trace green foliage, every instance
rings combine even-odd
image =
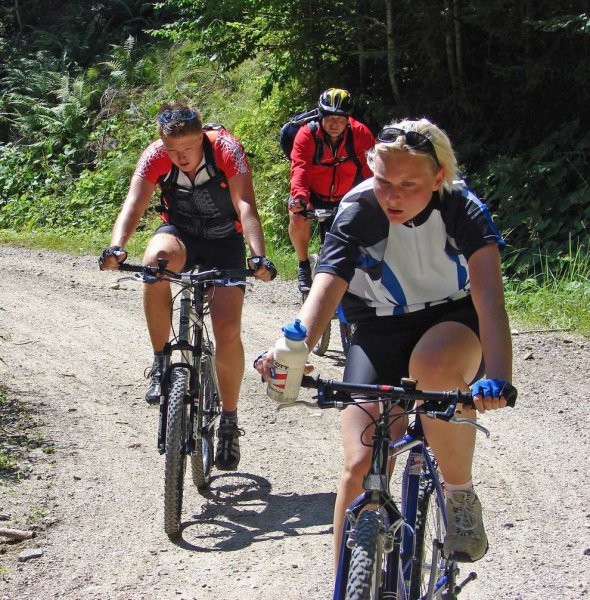
[[[578,120],[565,124],[538,145],[515,156],[499,156],[488,164],[488,175],[478,179],[474,178],[476,186],[499,216],[509,243],[509,251],[505,264],[509,273],[524,274],[539,269],[540,258],[558,266],[560,258],[569,254],[568,240],[573,240],[576,247],[587,239],[590,226],[590,132],[582,132]]]
[[[574,245],[588,237],[589,124],[587,112],[590,20],[585,3],[574,0],[520,0],[444,2],[434,11],[431,0],[403,0],[396,2],[388,50],[385,5],[381,0],[334,1],[270,0],[167,0],[158,6],[139,0],[104,0],[100,2],[22,0],[19,4],[0,2],[0,226],[33,232],[49,228],[73,232],[85,229],[107,235],[124,196],[137,156],[153,137],[153,117],[162,101],[189,100],[201,108],[206,121],[222,122],[242,140],[251,157],[258,202],[268,242],[277,254],[290,252],[287,230],[288,163],[281,157],[277,142],[279,127],[292,113],[314,104],[319,91],[332,84],[347,87],[357,93],[358,115],[375,128],[394,116],[427,114],[449,131],[476,191],[488,201],[510,243],[506,271],[523,279],[540,270],[540,254],[557,270],[571,240]],[[394,100],[387,67],[391,67],[401,96]],[[155,216],[151,213],[140,228],[149,229]],[[145,28],[155,33],[147,41]]]
[[[306,0],[226,0],[214,3],[203,0],[167,0],[158,5],[180,13],[180,18],[152,32],[156,36],[177,41],[188,39],[197,42],[196,55],[202,62],[218,61],[224,71],[234,69],[261,53],[264,55],[265,73],[259,92],[264,97],[268,96],[275,85],[281,87],[292,82],[297,82],[312,90],[313,96],[317,96],[325,78],[340,76],[347,71],[342,63],[355,55],[354,37],[356,30],[353,25],[359,21],[353,3],[342,0],[321,0],[311,3]]]
[[[539,255],[537,263],[540,267],[539,272],[532,272],[528,278],[507,280],[506,299],[509,312],[519,321],[528,325],[557,328],[571,329],[590,336],[590,313],[587,308],[590,301],[590,254],[587,246],[572,247],[557,260],[550,260],[547,256]]]

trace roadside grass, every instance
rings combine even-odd
[[[561,260],[561,266],[557,269],[550,269],[548,259],[541,257],[541,269],[539,273],[535,273],[523,280],[506,280],[506,298],[508,311],[512,319],[525,326],[531,327],[569,330],[586,336],[590,335],[590,255],[588,248],[580,247],[571,250]]]
[[[18,231],[7,229],[0,229],[0,244],[50,251],[60,252],[78,256],[85,255],[99,256],[101,251],[109,245],[110,233],[100,232],[90,232],[67,230],[50,230]],[[134,235],[127,247],[128,252],[133,259],[139,260],[147,243],[153,231],[140,231]]]
[[[5,388],[0,387],[0,486],[18,482],[27,477],[30,470],[27,464],[27,453],[40,447],[45,454],[52,454],[55,450],[55,446],[44,438],[36,429],[41,424],[40,419],[33,415],[25,403],[11,396]]]

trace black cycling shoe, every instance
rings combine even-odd
[[[244,435],[244,431],[238,428],[237,423],[230,421],[221,421],[217,431],[218,441],[215,458],[215,465],[219,470],[230,471],[237,469],[240,459],[239,437]]]
[[[297,270],[298,282],[298,288],[300,292],[305,293],[309,292],[311,288],[312,284],[312,279],[311,268],[309,260],[304,262],[302,261],[299,262]]]
[[[155,356],[152,368],[146,371],[145,378],[151,378],[151,382],[145,396],[146,402],[150,405],[159,404],[160,402],[162,377],[163,373],[163,356]]]

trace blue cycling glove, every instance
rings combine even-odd
[[[480,379],[473,384],[470,388],[473,396],[477,396],[499,398],[503,389],[507,385],[506,381],[494,379]]]

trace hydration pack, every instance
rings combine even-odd
[[[287,159],[291,159],[291,154],[295,137],[300,127],[309,123],[317,130],[318,124],[320,117],[319,110],[316,108],[298,113],[285,123],[281,127],[279,135],[279,144]]]

